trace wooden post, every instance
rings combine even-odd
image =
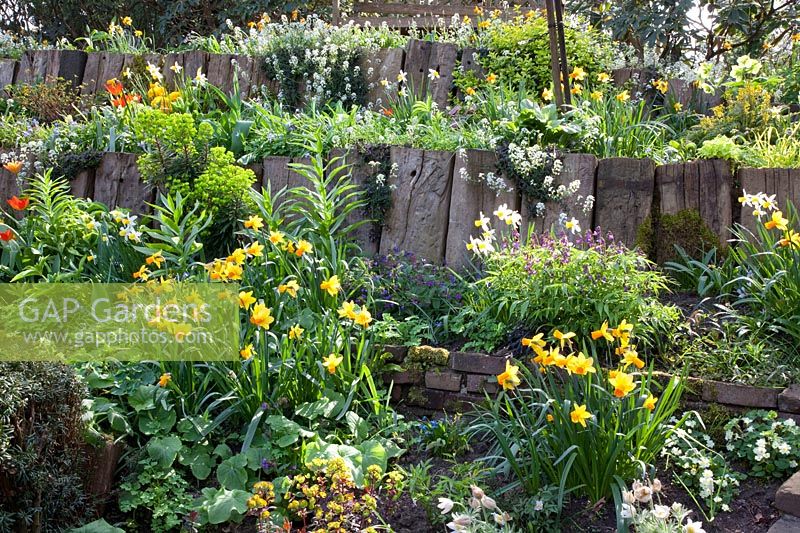
[[[563,4],[562,0],[552,0],[555,9],[556,27],[559,50],[559,57],[560,61],[562,82],[564,90],[564,102],[567,106],[571,105],[571,96],[568,65],[566,53],[565,39],[563,19]]]
[[[545,0],[548,25],[549,40],[551,57],[551,74],[553,79],[554,95],[556,104],[560,107],[564,105],[564,98],[560,76],[558,39],[557,34],[557,26],[555,20],[555,10],[553,4],[554,0]]]

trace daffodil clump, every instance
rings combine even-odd
[[[576,487],[593,501],[610,495],[617,476],[627,480],[641,474],[641,464],[653,464],[670,432],[683,421],[668,424],[668,419],[678,407],[683,385],[679,378],[670,379],[665,385],[659,387],[636,350],[632,325],[624,319],[612,327],[605,321],[584,340],[574,332],[555,329],[548,338],[542,333],[521,339],[522,345],[533,353],[527,362],[506,361],[505,370],[496,377],[503,393],[493,406],[482,408],[477,422],[471,427],[472,435],[495,441],[489,456],[499,470],[510,469],[516,479],[529,493],[534,494],[549,483],[558,486],[565,478],[569,487]],[[605,370],[598,364],[598,356],[605,353],[617,361],[612,369]],[[528,443],[519,453],[512,451],[518,441]]]

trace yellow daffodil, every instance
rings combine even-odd
[[[615,96],[616,100],[620,102],[626,102],[630,100],[630,93],[626,90],[619,93]]]
[[[586,421],[592,417],[592,414],[588,412],[585,404],[583,405],[576,405],[573,410],[570,414],[571,421],[576,424],[580,424],[582,427],[586,428],[587,426]]]
[[[289,331],[289,338],[292,340],[299,340],[305,330],[298,324],[292,326]]]
[[[553,337],[560,342],[560,346],[563,348],[566,343],[572,343],[571,339],[577,335],[573,332],[564,333],[557,329],[553,333]]]
[[[353,321],[358,325],[364,328],[368,328],[372,320],[371,314],[364,305],[360,310],[356,312]]]
[[[171,382],[172,378],[172,377],[171,373],[165,373],[160,376],[160,378],[157,384],[161,387],[165,387]]]
[[[267,307],[262,303],[257,303],[254,307],[249,321],[256,326],[268,330],[270,326],[275,320],[271,313],[271,309]]]
[[[239,351],[241,357],[246,360],[250,359],[253,356],[254,352],[254,347],[252,343],[250,343],[242,349]]]
[[[621,371],[616,371],[613,376],[609,378],[609,382],[614,388],[614,396],[621,399],[634,390],[635,386],[632,375]]]
[[[239,265],[235,263],[227,262],[225,264],[225,279],[230,280],[241,280],[243,272],[243,268]]]
[[[576,81],[583,81],[586,77],[586,71],[582,68],[577,65],[569,75],[569,78]]]
[[[244,223],[244,227],[255,231],[259,231],[264,225],[263,219],[257,215],[253,215],[248,218]]]
[[[337,368],[343,361],[343,357],[335,354],[331,354],[324,359],[323,358],[322,364],[327,370],[330,374],[334,374],[336,372]]]
[[[505,371],[497,376],[497,383],[505,390],[512,390],[521,383],[519,376],[519,367],[511,364],[509,360],[506,361]]]
[[[262,256],[262,253],[264,249],[264,246],[257,242],[253,242],[244,250],[247,255],[254,257],[258,257]]]
[[[611,77],[608,73],[602,72],[601,72],[597,74],[597,81],[600,83],[607,83],[611,81]]]
[[[256,302],[256,298],[253,295],[253,291],[240,291],[238,295],[238,303],[240,308],[247,310],[252,305]]]
[[[284,235],[282,232],[278,231],[271,231],[269,237],[269,241],[274,245],[278,245],[283,243],[284,239]]]
[[[473,96],[476,94],[476,90],[472,87],[467,87],[465,90],[465,94],[469,96]]]
[[[618,326],[612,329],[611,333],[614,338],[622,339],[627,341],[628,340],[633,329],[633,325],[629,323],[624,319],[623,319]]]
[[[605,338],[608,342],[613,342],[613,337],[611,333],[608,328],[608,321],[604,321],[601,326],[600,329],[596,330],[591,333],[591,337],[593,340],[597,340],[601,338]]]
[[[238,265],[244,263],[246,259],[246,252],[242,249],[237,247],[227,258],[227,262],[234,263]]]
[[[779,242],[780,246],[785,247],[792,246],[796,248],[800,249],[800,234],[799,234],[793,230],[788,230],[784,237]]]
[[[155,264],[156,268],[160,268],[164,260],[161,249],[148,257],[147,257],[145,261],[147,265],[151,265]]]
[[[543,339],[543,333],[540,333],[531,338],[523,338],[521,342],[522,346],[527,347],[531,347],[531,348],[535,345],[541,347],[546,346],[546,342]]]
[[[590,93],[590,98],[593,100],[598,101],[602,100],[603,96],[603,95],[602,91],[597,90]]]
[[[486,78],[487,83],[492,84],[493,84],[497,81],[498,77],[493,73],[491,73],[487,75]]]
[[[297,281],[292,279],[283,284],[278,285],[278,292],[282,294],[285,293],[289,294],[293,298],[297,298],[297,292],[300,288],[300,287]]]
[[[787,231],[788,227],[789,220],[783,217],[782,211],[775,211],[772,215],[771,219],[764,223],[765,229],[778,229],[782,231]]]
[[[143,281],[147,281],[149,277],[150,273],[145,264],[143,264],[138,271],[134,272],[132,275],[134,279],[139,279]]]
[[[353,301],[344,301],[338,310],[338,314],[340,318],[346,318],[351,320],[355,320],[356,315],[355,309],[357,307]]]
[[[126,16],[121,19],[121,23],[126,26],[131,26],[133,23],[132,19],[130,16]]]
[[[546,416],[547,423],[548,422],[553,422],[554,420],[554,418],[552,414],[548,413]]]
[[[312,252],[313,248],[312,244],[310,242],[301,239],[297,243],[295,251],[293,253],[299,257],[302,257],[304,254]]]
[[[571,94],[578,96],[580,96],[583,92],[583,90],[582,85],[578,84],[576,84],[570,89]]]
[[[320,289],[327,292],[331,296],[336,296],[341,289],[341,285],[339,279],[337,275],[332,275],[329,279],[325,280],[320,283]]]
[[[542,100],[547,101],[549,101],[548,102],[553,100],[553,92],[550,88],[546,88],[542,90],[541,96]]]
[[[588,358],[581,352],[576,356],[571,356],[568,361],[567,366],[568,373],[579,375],[586,375],[592,373],[597,373],[593,363],[593,358]]]
[[[626,369],[631,365],[633,365],[638,369],[642,369],[645,365],[644,361],[638,357],[638,353],[636,351],[633,347],[628,347],[624,353],[622,362],[623,364],[623,368]]]
[[[673,104],[673,108],[675,112],[679,112],[682,111],[683,107],[683,106],[680,102],[676,102]]]
[[[657,80],[656,79],[653,83],[654,88],[658,91],[663,94],[667,93],[669,89],[669,85],[668,81],[661,79]]]
[[[644,408],[650,411],[652,411],[655,409],[656,403],[658,400],[658,398],[653,396],[654,395],[648,395],[648,397],[644,400],[643,405]]]

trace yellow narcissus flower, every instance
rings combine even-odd
[[[341,285],[339,279],[337,275],[332,275],[329,279],[325,280],[320,283],[320,289],[327,292],[331,296],[336,296],[341,289]]]
[[[576,424],[580,424],[582,427],[586,428],[587,426],[586,421],[592,417],[592,414],[588,412],[585,404],[583,405],[576,405],[573,410],[570,414],[571,421]]]
[[[161,268],[161,264],[165,261],[164,260],[161,249],[153,254],[146,258],[145,263],[149,265],[155,264],[157,268]]]
[[[134,272],[132,275],[134,279],[139,279],[143,281],[147,281],[149,277],[150,273],[145,264],[143,264],[138,271]]]
[[[472,87],[467,87],[465,90],[465,94],[469,96],[473,96],[476,94],[476,90]]]
[[[281,294],[285,293],[289,294],[293,298],[297,298],[297,292],[300,287],[296,280],[293,279],[288,281],[284,284],[280,284],[278,287],[278,292]]]
[[[799,234],[793,230],[788,230],[784,237],[779,242],[780,246],[785,247],[792,246],[796,248],[800,248],[800,234]]]
[[[297,243],[295,250],[293,253],[299,257],[302,257],[304,254],[312,252],[313,248],[312,244],[310,242],[301,239]]]
[[[654,395],[648,395],[648,397],[644,400],[643,405],[644,408],[650,410],[648,411],[652,411],[655,409],[656,403],[658,400],[658,398],[653,396]]]
[[[244,250],[247,255],[255,257],[260,257],[262,254],[264,246],[257,242],[253,242]]]
[[[126,26],[131,26],[133,23],[132,19],[130,16],[126,16],[121,19],[121,23]]]
[[[343,361],[343,357],[335,354],[331,354],[324,359],[323,358],[322,364],[327,370],[330,374],[334,374],[336,372],[337,368]]]
[[[269,241],[274,245],[278,245],[283,243],[284,239],[284,235],[282,232],[278,231],[271,231],[269,237]]]
[[[271,313],[271,309],[267,307],[262,303],[259,303],[254,306],[250,319],[251,324],[269,331],[270,326],[275,320]]]
[[[583,81],[586,77],[586,71],[582,68],[577,65],[569,75],[569,78],[576,81]]]
[[[583,90],[582,86],[580,84],[576,84],[570,89],[571,94],[579,96],[582,94]]]
[[[601,72],[597,74],[597,81],[600,83],[607,83],[611,81],[611,77],[608,73],[602,72]]]
[[[542,347],[546,346],[546,342],[543,340],[543,333],[540,333],[531,338],[523,338],[521,342],[522,346],[529,347],[537,346]]]
[[[682,111],[683,107],[683,106],[680,102],[676,102],[673,104],[673,108],[675,112],[679,112]]]
[[[247,309],[256,302],[256,298],[253,295],[253,291],[240,291],[238,295],[238,301],[239,307],[246,310]]]
[[[591,337],[593,340],[597,340],[601,338],[605,338],[608,342],[613,342],[613,338],[612,334],[608,329],[608,321],[604,321],[601,326],[600,329],[596,330],[591,333]]]
[[[614,388],[614,396],[621,399],[634,390],[635,386],[632,375],[621,371],[616,371],[612,378],[610,373],[609,382]]]
[[[253,356],[254,352],[254,347],[252,343],[250,343],[242,349],[239,351],[241,357],[246,360],[250,359]]]
[[[553,92],[550,88],[546,88],[542,90],[541,96],[542,100],[547,101],[552,101],[553,97]]]
[[[360,310],[356,312],[353,321],[358,325],[366,329],[370,324],[372,320],[371,314],[364,305]]]
[[[259,231],[264,225],[263,219],[257,215],[253,215],[248,218],[244,223],[244,227],[249,229],[253,229],[255,231]]]
[[[241,266],[235,263],[227,262],[225,265],[225,278],[229,280],[240,280],[243,274],[243,270]]]
[[[778,229],[782,231],[787,231],[788,227],[789,220],[783,217],[782,211],[775,211],[772,216],[771,219],[764,223],[765,229]]]
[[[597,373],[593,363],[593,358],[588,358],[581,352],[576,356],[571,356],[567,363],[567,369],[569,373],[579,375],[586,375],[592,373]]]
[[[166,373],[162,374],[157,384],[161,387],[165,387],[171,382],[172,378],[172,377],[171,373]]]
[[[292,340],[299,340],[303,334],[304,330],[299,324],[292,326],[289,331],[289,338]]]
[[[511,364],[509,360],[506,361],[505,371],[497,376],[498,384],[505,390],[512,390],[521,383],[519,376],[519,367]]]
[[[246,254],[244,250],[240,248],[237,248],[228,256],[226,260],[231,263],[240,264],[244,263],[246,259]]]
[[[644,361],[638,357],[638,353],[636,351],[633,347],[628,347],[624,352],[622,361],[624,370],[626,369],[632,364],[638,369],[642,369],[645,365]]]
[[[655,89],[663,94],[667,93],[669,89],[669,85],[668,81],[661,79],[653,81],[653,85]]]
[[[494,84],[497,80],[498,76],[493,73],[491,73],[487,75],[486,78],[487,83],[492,84]]]
[[[603,96],[603,95],[602,91],[597,90],[590,93],[590,98],[593,100],[597,101],[602,100]]]
[[[627,340],[630,336],[633,329],[633,325],[627,322],[624,318],[617,327],[613,328],[611,332],[613,337]]]
[[[620,102],[626,102],[630,100],[630,93],[626,90],[619,93],[615,96],[616,100]]]
[[[553,337],[560,342],[560,346],[563,348],[566,343],[572,343],[571,339],[577,335],[573,332],[564,333],[557,329],[553,333]]]
[[[344,301],[338,310],[338,314],[340,318],[345,318],[349,319],[354,320],[356,316],[355,310],[356,306],[353,301]]]

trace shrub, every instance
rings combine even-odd
[[[77,107],[81,103],[81,98],[70,82],[60,79],[54,80],[47,80],[32,84],[11,86],[6,87],[9,97],[30,116],[38,119],[45,123],[51,123],[75,112]]]
[[[481,51],[478,61],[484,71],[497,76],[498,81],[515,87],[523,83],[527,89],[538,92],[552,84],[548,27],[546,18],[540,12],[533,12],[529,15],[508,21],[493,18],[488,28],[478,34],[478,47]],[[612,57],[612,49],[610,40],[595,29],[578,24],[566,23],[565,28],[565,36],[568,64],[582,67],[588,74],[607,70]],[[475,87],[489,82],[468,77],[459,81],[460,88]]]
[[[733,88],[726,91],[723,104],[712,108],[712,115],[701,119],[696,132],[692,134],[693,140],[711,139],[720,136],[732,137],[740,134],[745,140],[752,140],[756,134],[765,130],[771,126],[779,125],[784,120],[774,107],[771,93],[762,84],[747,81],[741,87]]]
[[[89,511],[89,499],[84,490],[85,443],[82,436],[81,403],[87,392],[78,381],[73,370],[65,365],[36,362],[26,363],[0,363],[0,458],[0,496],[4,503],[0,512],[0,529],[11,530],[28,526],[40,531],[61,531],[67,527],[80,524]]]

